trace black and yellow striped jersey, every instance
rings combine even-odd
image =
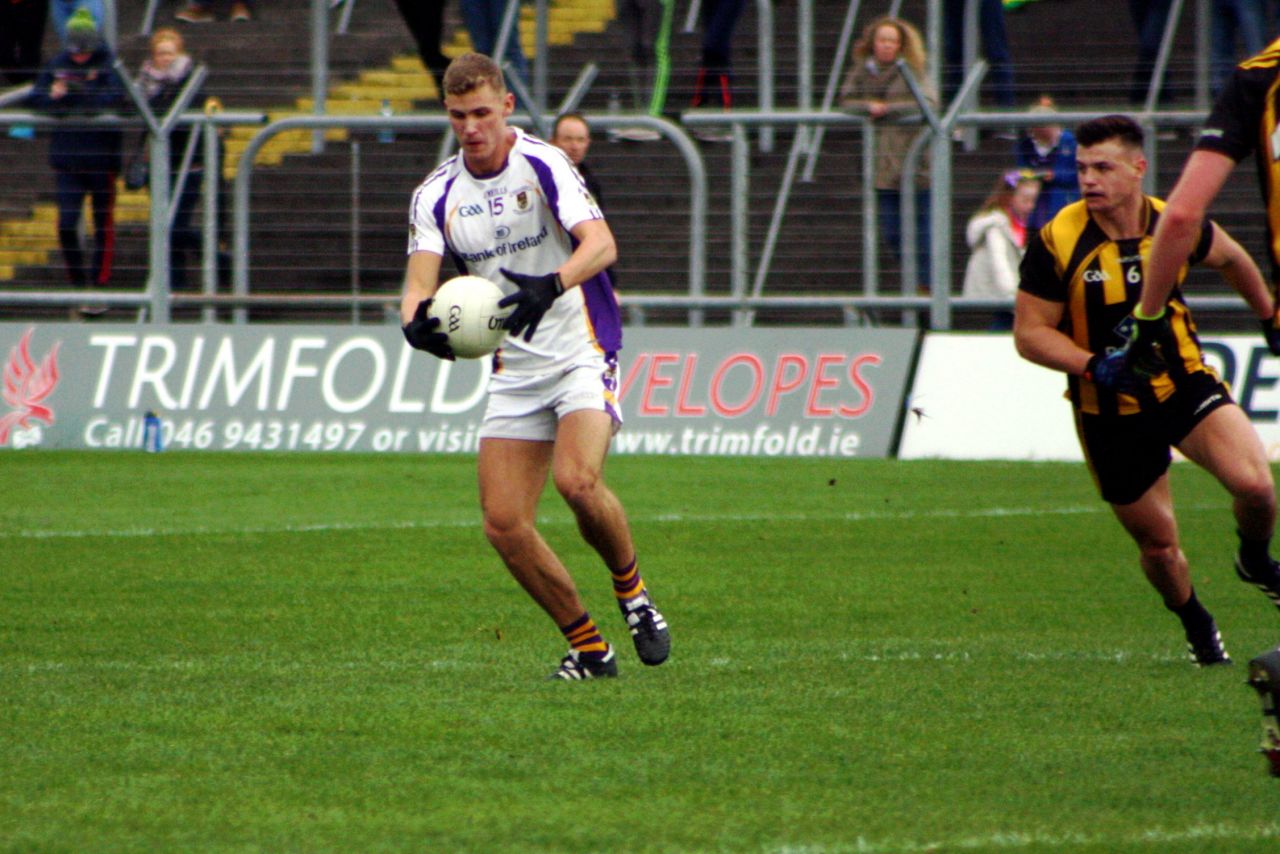
[[[1196,144],[1196,149],[1214,151],[1240,161],[1255,151],[1260,185],[1267,212],[1268,249],[1272,267],[1272,281],[1280,281],[1280,114],[1280,39],[1276,39],[1258,54],[1241,63],[1219,95]]]
[[[1090,215],[1084,200],[1067,206],[1030,239],[1020,270],[1020,289],[1045,300],[1065,304],[1059,329],[1082,348],[1100,355],[1122,346],[1128,341],[1133,309],[1142,290],[1145,263],[1163,201],[1147,196],[1142,237],[1113,241]],[[1150,382],[1154,399],[1164,401],[1174,392],[1179,379],[1196,372],[1214,372],[1204,364],[1194,322],[1177,286],[1167,302],[1171,329],[1178,343],[1179,359],[1165,355],[1170,371]],[[1094,414],[1121,415],[1139,412],[1143,405],[1137,397],[1105,391],[1083,377],[1068,376],[1068,396],[1079,411]],[[1213,223],[1206,219],[1191,264],[1201,261],[1212,248]],[[1186,278],[1187,266],[1179,271],[1178,285]]]

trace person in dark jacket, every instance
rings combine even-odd
[[[1077,142],[1071,131],[1047,118],[1046,123],[1029,128],[1027,134],[1021,137],[1015,147],[1016,167],[1035,173],[1041,179],[1041,189],[1035,209],[1027,223],[1030,232],[1036,231],[1049,221],[1064,207],[1080,198],[1076,161]],[[1052,99],[1043,95],[1029,110],[1035,113],[1044,113],[1047,117],[1056,112]]]
[[[550,142],[565,153],[578,171],[596,204],[603,209],[603,199],[601,186],[586,162],[585,158],[591,145],[591,132],[589,123],[583,114],[576,112],[568,112],[560,115],[555,122]],[[617,283],[616,267],[611,265],[606,271],[615,287]]]
[[[32,108],[65,118],[65,122],[54,129],[49,136],[49,158],[56,175],[56,194],[59,211],[58,235],[69,280],[74,287],[109,284],[115,239],[113,217],[116,179],[121,163],[122,130],[75,123],[75,117],[120,110],[124,105],[124,87],[113,66],[115,57],[102,41],[91,13],[82,8],[68,20],[66,47],[41,70],[27,104]],[[86,270],[78,232],[85,196],[92,199],[95,245],[91,269]]]

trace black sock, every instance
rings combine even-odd
[[[1247,538],[1241,532],[1237,531],[1240,542],[1240,558],[1246,569],[1252,570],[1257,569],[1266,571],[1271,569],[1271,561],[1269,550],[1271,538],[1269,537],[1257,540]]]
[[[1201,634],[1208,630],[1214,623],[1213,617],[1198,600],[1193,588],[1187,601],[1180,606],[1175,607],[1166,605],[1181,621],[1188,636]]]

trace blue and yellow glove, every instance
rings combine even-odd
[[[1124,364],[1136,377],[1149,380],[1167,372],[1167,364],[1161,349],[1162,343],[1172,340],[1172,334],[1168,318],[1167,310],[1163,308],[1158,316],[1151,318],[1143,317],[1136,306],[1133,315],[1135,321],[1131,329],[1129,341],[1120,352],[1124,354]]]
[[[1084,372],[1084,378],[1093,382],[1101,388],[1113,392],[1133,395],[1138,392],[1141,380],[1126,366],[1126,349],[1119,349],[1105,355],[1095,354],[1091,357]]]

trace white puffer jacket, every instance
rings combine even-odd
[[[965,297],[1014,297],[1019,279],[1019,266],[1024,250],[1017,244],[1008,214],[1003,209],[978,213],[969,220],[966,231],[967,242],[972,252],[966,267],[962,293]]]

